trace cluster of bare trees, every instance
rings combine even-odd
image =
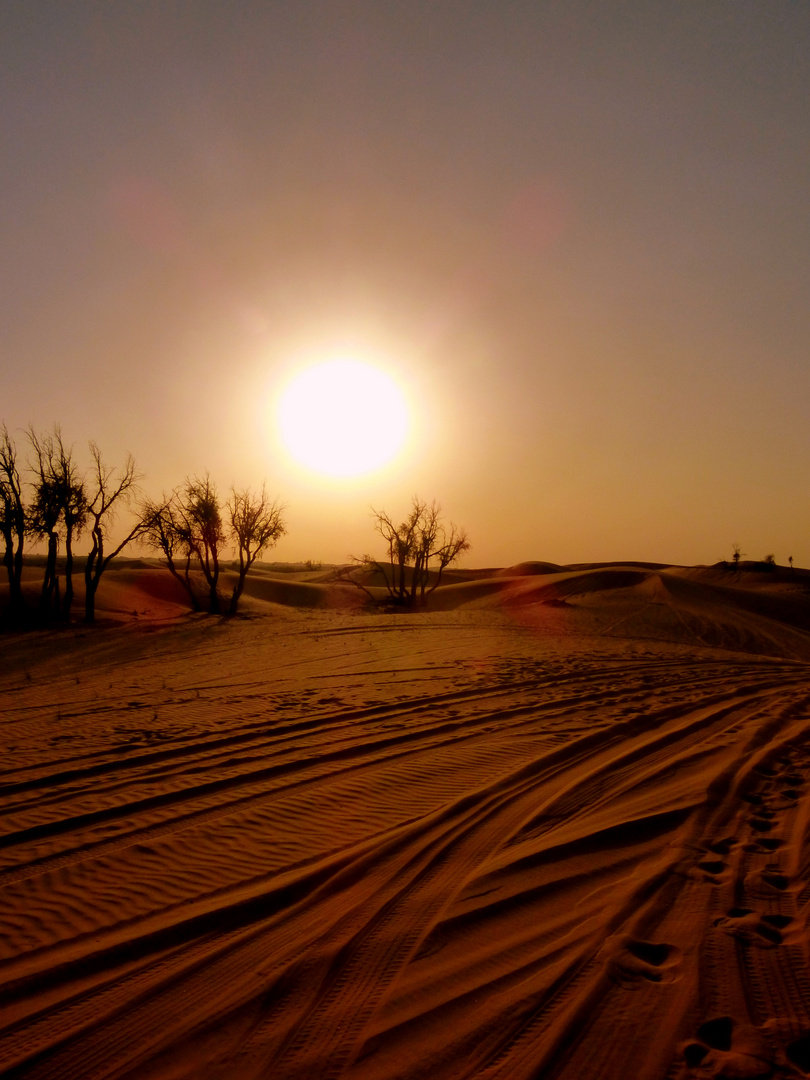
[[[221,611],[218,583],[220,564],[226,552],[234,549],[238,558],[238,576],[227,609],[235,614],[248,572],[253,563],[285,533],[282,505],[269,498],[264,487],[258,494],[248,489],[234,490],[224,506],[210,477],[190,480],[158,502],[142,497],[134,459],[129,454],[121,468],[108,466],[95,442],[90,444],[90,468],[82,470],[71,448],[65,445],[59,426],[43,436],[30,427],[25,433],[30,453],[24,464],[6,426],[0,427],[0,532],[4,545],[3,561],[9,582],[9,621],[16,626],[27,616],[22,585],[24,548],[27,540],[46,544],[45,565],[38,603],[39,621],[69,620],[73,602],[74,544],[85,533],[91,542],[83,562],[86,622],[95,621],[95,600],[100,581],[111,560],[136,538],[165,554],[170,570],[186,589],[193,608],[202,608],[191,571],[201,572],[207,589],[209,611]],[[111,542],[112,528],[121,509],[128,509],[135,517],[128,531]],[[64,550],[63,590],[56,564],[60,548]]]
[[[202,608],[191,577],[192,566],[202,573],[207,588],[209,612],[220,613],[221,605],[218,584],[223,551],[229,543],[238,554],[237,582],[233,588],[228,606],[228,614],[236,613],[247,574],[254,562],[286,532],[281,504],[269,497],[264,486],[257,494],[249,489],[233,489],[223,508],[211,478],[207,474],[202,478],[188,479],[183,486],[158,502],[144,500],[140,519],[145,543],[165,555],[169,571],[187,592],[192,607],[196,610]]]
[[[66,447],[58,425],[50,434],[40,435],[31,427],[26,433],[31,453],[26,466],[21,463],[17,447],[4,425],[0,431],[0,528],[4,542],[4,560],[9,583],[9,612],[12,623],[21,622],[25,608],[22,589],[23,555],[26,539],[46,542],[45,567],[38,605],[40,618],[69,620],[73,600],[74,543],[87,528],[91,537],[91,548],[83,569],[86,589],[85,619],[93,622],[95,615],[95,596],[101,576],[109,563],[141,530],[138,522],[113,550],[105,550],[110,530],[119,509],[130,504],[138,479],[133,458],[128,456],[123,467],[117,470],[105,464],[97,445],[90,443],[92,467],[87,475],[81,470],[71,447]],[[60,545],[65,545],[64,592],[60,589],[57,561]],[[25,498],[26,489],[30,490],[30,499]]]
[[[15,626],[28,619],[22,582],[25,541],[45,544],[45,565],[37,606],[38,621],[69,620],[74,598],[74,547],[83,535],[90,540],[81,568],[85,589],[84,621],[94,622],[96,595],[105,569],[135,539],[165,556],[167,568],[184,589],[194,610],[236,614],[250,567],[287,532],[281,504],[262,490],[231,488],[230,497],[223,501],[209,475],[191,478],[157,501],[142,495],[134,459],[129,454],[120,468],[108,465],[95,442],[89,445],[90,465],[83,469],[57,427],[43,435],[30,428],[25,433],[29,456],[22,462],[15,442],[4,425],[0,429],[0,525],[9,590],[8,621]],[[391,601],[410,606],[440,586],[443,571],[470,547],[466,532],[453,524],[445,525],[438,504],[414,497],[406,518],[399,523],[385,511],[373,510],[374,526],[387,548],[382,560],[368,554],[352,561],[380,575]],[[228,552],[235,553],[236,582],[227,601],[220,594],[220,569]],[[127,532],[113,534],[113,527],[121,510],[129,511],[133,523]],[[373,596],[358,578],[347,575],[346,579]],[[56,562],[63,551],[64,564]]]

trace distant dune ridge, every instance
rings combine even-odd
[[[4,766],[0,791],[0,1078],[19,1080],[585,1080],[800,1077],[810,1075],[810,572],[755,564],[679,567],[645,563],[561,566],[537,561],[479,571],[450,568],[422,609],[395,610],[368,570],[258,566],[248,578],[240,616],[230,619],[190,613],[184,592],[154,560],[115,562],[98,589],[98,628],[65,627],[0,636]]]

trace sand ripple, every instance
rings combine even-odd
[[[306,619],[193,626],[150,634],[113,631],[87,643],[78,635],[56,655],[32,642],[29,668],[3,677],[2,719],[7,764],[0,789],[0,1076],[32,1080],[260,1080],[417,1080],[744,1077],[805,1075],[810,1057],[810,999],[806,923],[810,894],[810,673],[803,662],[648,641],[631,645],[609,633],[572,635],[483,608],[407,617],[310,612]]]

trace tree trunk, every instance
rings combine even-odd
[[[214,547],[212,554],[213,571],[211,578],[210,601],[211,599],[210,611],[215,614],[219,614],[221,610],[219,594],[217,588],[219,573],[219,564],[217,551]]]
[[[72,532],[69,528],[66,533],[65,544],[66,555],[65,576],[65,591],[62,603],[61,614],[63,621],[69,621],[74,593],[72,580],[73,564],[72,539]]]
[[[95,597],[98,585],[98,579],[92,577],[86,580],[85,609],[85,623],[95,623]]]
[[[183,577],[177,571],[172,559],[168,557],[168,568],[173,575],[180,583],[184,588],[188,595],[193,611],[197,612],[201,610],[201,606],[193,588],[190,577],[190,562],[191,558],[189,554],[186,560]]]
[[[95,621],[95,614],[94,605],[97,580],[94,585],[95,568],[99,553],[99,547],[97,535],[93,529],[93,542],[91,550],[87,557],[84,570],[85,588],[85,622],[91,623]]]
[[[56,573],[56,561],[58,546],[58,536],[54,531],[48,534],[48,550],[40,602],[41,613],[50,615],[54,609],[59,613],[59,594],[58,579]],[[54,592],[56,596],[55,605],[53,600]]]
[[[23,603],[21,585],[23,554],[23,545],[21,540],[13,556],[13,571],[10,575],[10,599],[12,612],[18,614],[22,612],[23,608]]]
[[[17,622],[22,610],[21,575],[21,552],[15,553],[13,546],[13,538],[9,534],[6,538],[6,544],[3,562],[6,568],[9,585],[9,615],[12,622]]]
[[[172,576],[176,579],[188,596],[192,610],[196,612],[200,610],[200,605],[194,592],[190,580],[187,563],[185,575],[181,575],[177,569],[173,559],[167,556],[167,567]]]
[[[234,586],[229,606],[229,614],[232,615],[236,614],[238,606],[244,587],[245,580],[247,572],[247,568],[243,569],[240,568],[238,583]]]

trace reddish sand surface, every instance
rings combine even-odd
[[[810,971],[807,924],[810,895],[810,575],[777,570],[526,564],[506,571],[455,572],[417,613],[357,607],[363,593],[320,576],[255,573],[237,619],[189,615],[165,573],[136,563],[108,573],[98,597],[101,626],[3,635],[0,675],[3,753],[0,793],[0,1077],[36,1080],[557,1080],[672,1080],[810,1075]]]

